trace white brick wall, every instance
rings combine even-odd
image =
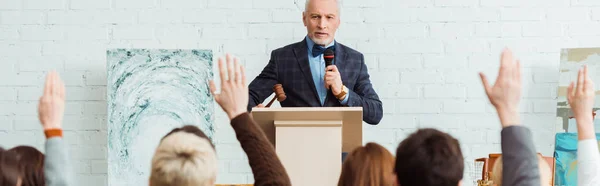
[[[393,151],[398,143],[417,128],[435,127],[453,134],[460,140],[467,162],[492,152],[499,152],[499,121],[483,92],[477,73],[482,70],[493,80],[495,75],[500,50],[507,46],[515,50],[522,61],[525,85],[521,107],[523,122],[533,130],[535,143],[539,151],[548,156],[552,155],[558,64],[561,48],[582,47],[597,47],[600,37],[600,1],[594,0],[378,0],[369,1],[346,0],[343,4],[338,40],[364,53],[373,83],[384,104],[384,117],[381,124],[374,126],[365,126],[365,141],[378,142]],[[306,33],[300,18],[305,0],[21,0],[0,0],[0,124],[0,145],[8,148],[21,144],[32,145],[43,149],[43,138],[36,115],[36,100],[40,97],[45,71],[52,69],[58,70],[66,81],[68,98],[64,127],[79,185],[107,185],[106,138],[106,82],[105,49],[119,47],[180,48],[198,48],[214,50],[216,58],[228,52],[238,55],[247,67],[250,79],[257,75],[267,62],[271,50],[302,39]],[[245,183],[253,181],[246,159],[224,114],[216,108],[216,141],[220,159],[218,183]]]

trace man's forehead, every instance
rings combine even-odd
[[[333,14],[337,15],[339,12],[339,8],[336,0],[324,0],[326,1],[320,0],[311,0],[306,8],[305,12],[312,14]]]

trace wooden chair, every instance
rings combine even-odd
[[[475,160],[475,161],[484,162],[483,166],[481,180],[491,180],[491,178],[493,174],[492,170],[495,163],[498,158],[501,157],[501,154],[497,153],[493,154],[489,154],[488,158],[480,158]],[[555,157],[548,157],[542,156],[542,157],[548,164],[552,172],[551,182],[553,186],[554,184],[555,162]],[[541,155],[540,153],[537,154]]]

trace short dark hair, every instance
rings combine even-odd
[[[208,140],[214,149],[215,147],[214,143],[212,141],[202,130],[195,126],[191,125],[185,125],[185,126],[178,128],[176,128],[171,131],[162,138],[161,140],[172,134],[176,132],[183,131],[189,133],[195,134],[197,136],[201,138],[204,138]]]
[[[457,186],[463,177],[464,165],[464,158],[462,154],[459,142],[449,134],[433,129],[421,129],[413,133],[399,144],[396,154],[395,171],[399,185],[404,186]]]

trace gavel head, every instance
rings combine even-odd
[[[274,84],[273,91],[275,92],[275,96],[279,102],[281,102],[285,100],[287,98],[285,92],[284,92],[282,84],[276,84],[275,86]]]

